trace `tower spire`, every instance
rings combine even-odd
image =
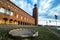
[[[34,7],[37,7],[37,4],[35,4]]]

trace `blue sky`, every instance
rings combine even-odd
[[[54,25],[55,22],[54,15],[57,15],[58,17],[58,23],[60,20],[60,0],[10,0],[22,9],[31,15],[32,15],[32,9],[34,8],[34,4],[37,4],[38,10],[38,24],[47,24],[44,22],[51,20],[52,21],[51,25],[53,23]],[[60,25],[60,24],[59,23],[59,25]]]

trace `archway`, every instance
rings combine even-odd
[[[20,23],[20,21],[18,21],[18,26]]]
[[[13,20],[11,19],[9,21],[11,24]]]
[[[21,25],[23,25],[23,22],[21,22]]]
[[[14,20],[14,24],[17,24],[17,22],[18,21]]]
[[[8,19],[7,18],[3,18],[3,20],[6,22],[4,23],[5,25]]]

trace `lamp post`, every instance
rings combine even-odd
[[[49,22],[49,26],[51,22],[51,21],[50,19]]]
[[[56,25],[57,27],[57,15],[55,15]]]

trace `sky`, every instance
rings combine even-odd
[[[38,24],[43,25],[56,25],[55,15],[59,16],[58,17],[57,21],[57,25],[59,25],[60,27],[60,0],[9,0],[11,1],[17,5],[19,7],[25,11],[32,16],[33,9],[32,11],[33,7],[34,9],[34,4],[37,4],[38,12]],[[51,22],[50,23],[50,21],[51,21]]]

